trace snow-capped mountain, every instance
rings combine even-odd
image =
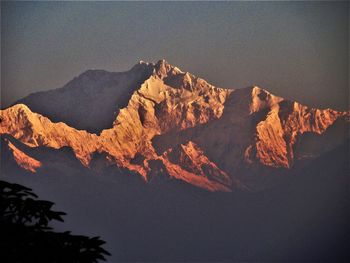
[[[122,176],[119,169],[126,171],[133,176],[141,176],[146,183],[152,177],[165,177],[171,180],[179,180],[209,191],[250,191],[267,187],[274,179],[276,175],[288,176],[288,171],[308,159],[317,156],[330,148],[322,147],[323,138],[333,127],[346,125],[350,113],[326,109],[316,109],[276,96],[257,86],[237,90],[215,87],[202,79],[171,65],[164,60],[154,63],[140,62],[127,72],[115,73],[98,70],[89,70],[75,78],[62,88],[32,94],[10,107],[1,111],[0,133],[4,136],[2,148],[6,146],[11,157],[19,166],[28,171],[35,172],[50,166],[53,161],[36,158],[21,147],[16,147],[16,143],[34,148],[47,149],[70,149],[83,167],[92,171],[97,168],[92,164],[97,158],[103,160],[102,165],[115,168],[117,176]],[[307,155],[303,150],[303,142],[307,136],[314,138]],[[336,141],[338,134],[329,139]]]

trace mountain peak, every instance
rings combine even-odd
[[[234,183],[242,171],[249,168],[254,172],[255,167],[266,167],[266,171],[279,168],[292,168],[300,154],[295,150],[300,143],[302,133],[320,135],[346,114],[328,109],[324,110],[314,109],[279,97],[256,85],[242,89],[232,90],[215,87],[204,80],[181,70],[162,59],[155,63],[139,62],[128,71],[119,73],[100,70],[88,70],[61,89],[34,94],[24,99],[18,104],[1,112],[0,134],[9,134],[29,147],[45,147],[59,149],[63,147],[71,148],[80,162],[85,166],[89,166],[92,157],[95,153],[106,154],[108,162],[122,168],[140,174],[146,181],[153,172],[159,173],[153,165],[154,161],[163,163],[163,170],[168,176],[211,191],[224,191],[237,188],[239,184]],[[249,181],[243,178],[242,185]],[[24,157],[20,160],[29,160]]]
[[[154,66],[153,63],[146,62],[142,60],[141,60],[133,66],[128,72],[139,72],[137,71],[146,72],[144,73],[152,72]]]
[[[140,64],[144,64],[148,65],[149,63],[142,60],[141,60],[137,63]]]
[[[19,115],[20,114],[31,112],[30,108],[26,105],[22,103],[17,103],[19,104],[16,104],[8,108],[7,109],[12,112]],[[1,118],[2,121],[3,118]],[[4,116],[0,116],[2,117]]]
[[[158,77],[163,78],[169,75],[175,75],[181,73],[183,73],[180,69],[174,66],[169,63],[164,59],[160,59],[155,65],[154,63],[154,72]]]
[[[157,66],[163,66],[167,67],[167,66],[171,67],[175,67],[173,66],[167,61],[163,58],[163,59],[158,60],[155,64]]]

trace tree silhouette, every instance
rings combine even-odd
[[[54,220],[63,222],[62,216],[66,213],[50,210],[54,204],[49,201],[41,200],[33,193],[31,189],[18,184],[13,184],[0,180],[0,262],[88,262],[98,262],[98,260],[105,260],[105,255],[111,255],[101,247],[105,242],[98,237],[90,237],[78,235],[72,235],[69,231],[65,232],[54,232],[49,225],[50,221]]]

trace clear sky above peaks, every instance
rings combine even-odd
[[[1,2],[1,107],[6,107],[17,100],[33,92],[60,87],[77,75],[88,69],[103,69],[111,71],[125,71],[141,60],[152,62],[164,58],[170,63],[203,78],[216,86],[235,88],[257,85],[268,90],[277,95],[312,106],[348,109],[349,7],[348,2],[303,2]]]

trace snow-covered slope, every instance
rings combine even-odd
[[[202,79],[160,60],[156,63],[138,63],[130,71],[123,73],[110,73],[102,71],[88,71],[70,82],[64,88],[32,95],[20,101],[26,104],[18,104],[1,111],[0,133],[10,135],[30,147],[48,147],[57,149],[69,147],[84,166],[90,167],[92,156],[97,154],[103,157],[107,163],[140,175],[148,182],[150,174],[161,174],[212,191],[249,190],[243,171],[282,171],[293,168],[296,161],[295,150],[302,135],[307,133],[322,134],[337,121],[344,121],[350,114],[329,109],[322,110],[310,108],[274,95],[259,87],[231,90],[215,87]],[[18,151],[14,152],[15,161],[22,155]],[[163,164],[153,166],[154,161]],[[113,111],[118,111],[117,115],[113,117]],[[27,155],[22,163],[30,159]],[[90,131],[100,132],[97,136]],[[77,129],[83,128],[89,131]]]
[[[149,77],[153,70],[153,65],[140,62],[127,72],[118,73],[101,70],[88,70],[72,80],[61,88],[48,91],[34,93],[16,102],[15,104],[25,104],[32,110],[45,116],[56,122],[62,121],[71,126],[78,129],[83,129],[94,133],[98,133],[102,130],[110,127],[118,113],[119,109],[126,106],[131,95],[134,90]]]

